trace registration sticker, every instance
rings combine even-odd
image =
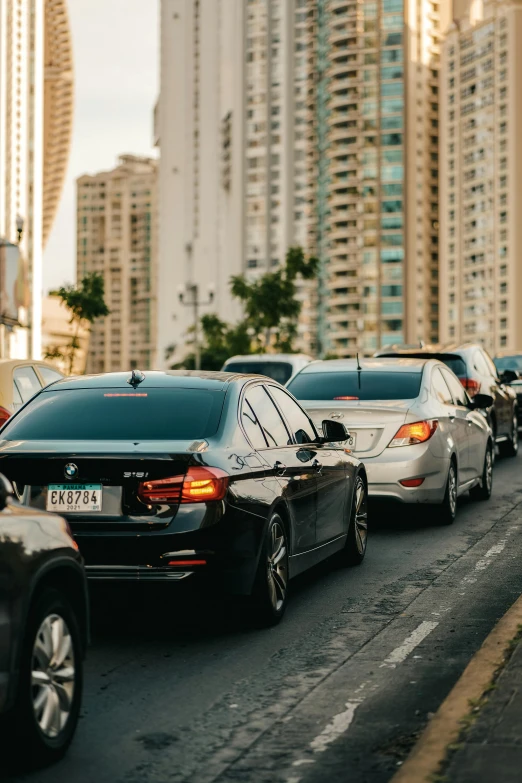
[[[96,484],[51,484],[48,488],[46,507],[47,511],[60,513],[67,512],[97,512],[102,510],[102,485]]]

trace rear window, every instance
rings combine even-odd
[[[179,389],[125,389],[108,388],[50,391],[41,394],[2,429],[0,438],[7,440],[123,440],[137,441],[158,440],[190,440],[209,437],[216,432],[220,421],[225,392],[189,388]]]
[[[271,378],[284,385],[292,375],[292,364],[284,362],[258,361],[255,362],[243,361],[228,363],[224,368],[224,371],[229,372],[252,374],[260,374]]]
[[[494,359],[495,366],[500,373],[506,370],[512,370],[520,372],[522,371],[522,355],[513,355]]]
[[[455,375],[460,378],[465,378],[467,374],[466,364],[465,364],[464,360],[459,357],[448,357],[444,358],[441,358],[441,361],[454,372]]]
[[[301,373],[289,384],[288,389],[297,399],[304,400],[380,400],[413,399],[419,395],[422,371],[403,372],[383,371],[362,371],[315,373]]]

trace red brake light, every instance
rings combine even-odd
[[[0,406],[0,426],[1,426],[11,417],[11,413],[5,408]]]
[[[189,468],[185,476],[175,476],[163,479],[158,479],[140,483],[138,490],[138,496],[141,501],[147,504],[160,503],[168,504],[189,503],[220,500],[224,497],[228,484],[229,477],[226,472],[216,468],[194,466]]]
[[[361,399],[357,396],[337,396],[332,399],[334,400],[357,400]]]
[[[469,378],[465,377],[459,379],[466,390],[469,396],[472,398],[478,394],[480,390],[480,382],[474,379]]]
[[[396,447],[409,445],[413,445],[425,442],[430,439],[435,432],[438,426],[438,420],[428,420],[402,425],[390,443],[388,447]]]

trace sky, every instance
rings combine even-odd
[[[153,130],[153,110],[158,93],[159,45],[159,0],[67,0],[73,46],[75,93],[73,137],[69,165],[59,210],[44,255],[44,288],[45,292],[66,282],[75,282],[75,179],[83,174],[113,168],[119,154],[157,155],[152,146]]]

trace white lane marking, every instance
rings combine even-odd
[[[508,539],[503,539],[497,544],[493,546],[486,552],[484,556],[477,561],[472,571],[461,580],[461,584],[474,584],[477,580],[478,573],[485,570],[489,566],[492,561],[492,558],[502,553],[505,548]]]
[[[347,731],[354,717],[355,711],[362,702],[362,700],[346,702],[346,710],[334,716],[330,723],[326,726],[320,734],[315,737],[310,744],[310,746],[314,753],[324,752],[330,744]]]
[[[413,650],[437,627],[439,623],[435,621],[423,621],[404,641],[401,645],[394,649],[381,665],[381,667],[388,667],[393,668],[398,664],[402,663]]]

